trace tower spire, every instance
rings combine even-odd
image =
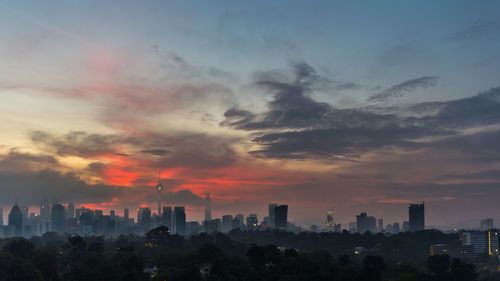
[[[158,182],[156,188],[158,192],[158,216],[162,215],[161,214],[161,193],[163,189],[163,185],[161,183],[161,169],[162,168],[158,169]]]

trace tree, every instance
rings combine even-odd
[[[34,255],[36,251],[35,245],[29,241],[23,238],[20,238],[6,244],[3,249],[7,252],[8,252],[15,256],[19,257],[23,259],[31,259]]]

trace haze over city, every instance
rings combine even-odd
[[[47,1],[35,6],[35,1],[0,2],[0,98],[0,205],[4,211],[4,222],[15,200],[37,214],[42,200],[122,213],[123,209],[143,207],[156,211],[158,172],[161,168],[162,204],[185,206],[188,220],[204,220],[204,195],[210,192],[213,216],[257,213],[261,218],[268,214],[268,203],[288,204],[288,220],[304,226],[324,225],[327,210],[334,210],[336,220],[345,224],[362,211],[391,223],[408,221],[408,204],[425,201],[425,227],[449,228],[458,224],[478,228],[480,218],[500,219],[500,152],[498,143],[500,136],[500,2],[496,1],[355,1],[280,1],[185,1],[120,1],[119,8],[114,1]]]

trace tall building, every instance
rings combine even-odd
[[[425,209],[424,202],[421,203],[423,204],[410,204],[409,207],[409,230],[412,231],[417,231],[424,230],[425,228]]]
[[[0,208],[0,226],[3,226],[4,225],[3,218],[3,210],[4,209]]]
[[[472,245],[474,254],[481,254],[485,253],[491,256],[497,256],[499,253],[499,248],[498,233],[491,231],[468,231],[462,233],[460,238],[462,242],[462,244],[467,245]]]
[[[23,217],[23,226],[24,228],[28,221],[29,211],[29,207],[25,205],[20,207],[21,209],[21,210]]]
[[[173,216],[173,223],[174,227],[173,228],[174,234],[176,234],[184,236],[186,233],[186,220],[185,207],[181,206],[176,206],[174,207]]]
[[[276,227],[275,220],[275,209],[277,206],[278,205],[274,203],[270,203],[272,204],[269,204],[268,208],[269,226],[269,228],[274,229]]]
[[[17,204],[17,200],[15,204],[12,208],[9,214],[8,219],[8,225],[12,227],[14,236],[23,236],[23,216],[21,210]]]
[[[209,193],[208,193],[206,194],[205,195],[205,208],[204,213],[205,217],[205,221],[210,221],[212,220],[211,207],[211,198]]]
[[[163,224],[170,229],[171,232],[172,230],[172,207],[170,206],[164,206],[163,209]]]
[[[335,230],[334,213],[334,211],[332,210],[328,210],[327,213],[326,219],[325,226],[327,230],[327,231],[332,232]]]
[[[275,227],[279,229],[287,229],[287,219],[288,205],[278,205],[280,206],[275,207]]]
[[[367,213],[359,213],[361,214],[356,216],[356,220],[357,232],[361,233],[362,234],[368,231],[372,233],[376,233],[376,221],[375,217],[371,216],[367,216]]]
[[[489,230],[494,228],[493,223],[493,219],[489,218],[481,220],[480,225],[482,231],[484,231]]]
[[[75,218],[75,207],[73,203],[69,203],[67,207],[67,218],[71,218],[69,219]]]
[[[401,231],[400,226],[398,222],[395,222],[393,225],[393,232],[396,233],[400,232]]]
[[[245,220],[243,219],[245,219],[243,214],[238,214],[235,216],[235,220],[238,220],[239,224],[238,226],[240,226],[244,224],[245,222]]]
[[[411,231],[410,230],[410,225],[408,221],[403,221],[402,227],[402,231],[405,232]]]
[[[246,219],[246,223],[248,228],[256,228],[258,225],[258,221],[257,214],[249,214],[249,215]]]
[[[384,230],[383,223],[383,219],[378,219],[378,232],[383,232]]]
[[[140,212],[139,210],[140,216],[140,225],[142,229],[146,232],[149,231],[152,225],[151,224],[151,210],[147,207],[143,208],[141,208]]]
[[[51,213],[51,222],[52,230],[58,233],[59,234],[64,234],[66,231],[66,211],[63,205],[59,204],[55,204],[52,206]]]
[[[226,215],[222,216],[222,232],[226,233],[232,230],[232,226],[233,216],[231,215]]]
[[[43,199],[40,206],[40,217],[44,220],[48,219],[50,216],[50,207],[49,203],[47,199]]]
[[[129,210],[130,209],[126,208],[124,210],[124,219],[129,219]]]

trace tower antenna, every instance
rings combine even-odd
[[[158,169],[158,182],[156,186],[156,187],[158,194],[158,216],[162,215],[161,214],[161,204],[162,206],[161,197],[161,193],[163,189],[163,185],[161,183],[161,169],[162,168]]]

